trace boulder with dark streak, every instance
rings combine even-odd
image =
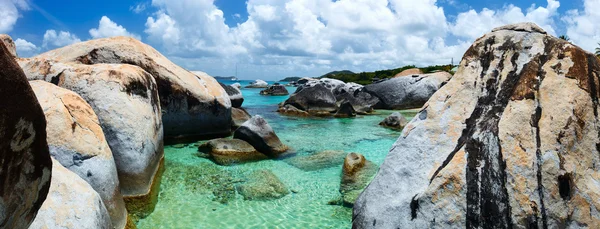
[[[46,122],[44,114],[31,87],[27,81],[26,77],[3,42],[0,42],[0,180],[0,228],[9,228],[24,229],[29,227],[45,200],[49,192],[52,167],[52,163],[46,138]]]
[[[408,124],[391,150],[376,176],[354,204],[353,228],[596,228],[600,228],[600,173],[598,169],[600,161],[600,120],[598,112],[600,89],[600,63],[597,57],[566,41],[549,35],[535,24],[525,23],[500,27],[480,38],[467,50],[454,77],[431,98],[418,116]]]
[[[375,108],[398,110],[419,108],[423,106],[435,92],[447,82],[452,76],[452,75],[446,72],[439,72],[430,74],[416,75],[393,78],[373,84],[365,86],[365,91],[378,97],[381,101]]]
[[[225,90],[229,97],[231,102],[231,106],[234,108],[240,108],[242,105],[244,101],[244,98],[239,88],[232,85],[226,85],[222,83],[219,82],[219,83],[224,90]]]

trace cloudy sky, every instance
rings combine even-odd
[[[118,0],[0,0],[0,33],[10,34],[15,41],[19,56],[27,57],[76,42],[111,36],[131,36],[153,46],[173,61],[187,69],[204,71],[212,75],[230,76],[235,74],[237,65],[239,78],[272,80],[290,76],[318,76],[334,70],[348,69],[356,72],[395,68],[410,64],[421,66],[436,64],[449,64],[454,57],[455,64],[474,40],[493,28],[504,24],[528,21],[535,22],[554,35],[568,35],[572,42],[590,51],[594,51],[600,41],[600,0],[535,0],[531,1],[509,0],[261,0],[142,0],[138,1]]]

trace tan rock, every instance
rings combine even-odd
[[[126,198],[136,198],[154,193],[151,189],[154,178],[158,172],[159,164],[163,156],[163,134],[161,116],[161,110],[157,87],[153,77],[137,66],[116,64],[103,64],[87,65],[71,63],[59,63],[37,58],[18,60],[30,80],[42,80],[51,82],[63,88],[76,92],[90,105],[98,117],[99,121],[116,163],[122,195]]]
[[[598,140],[600,133],[598,113],[600,81],[600,62],[595,56],[568,42],[551,36],[531,22],[501,27],[477,40],[466,53],[455,76],[428,101],[421,112],[407,126],[387,157],[376,177],[358,199],[354,208],[354,227],[365,228],[373,226],[384,228],[476,228],[557,228],[600,227],[600,182]]]
[[[163,112],[162,118],[164,125],[164,133],[166,138],[213,135],[229,133],[231,120],[230,111],[231,104],[229,97],[225,91],[214,78],[202,72],[193,73],[177,66],[153,48],[133,38],[127,37],[113,37],[87,41],[70,45],[65,47],[40,54],[37,58],[66,63],[79,63],[88,65],[103,64],[127,64],[139,66],[153,76],[157,84],[161,105]]]
[[[245,109],[241,108],[234,108],[236,107],[232,108],[232,125],[234,129],[236,129],[241,126],[244,122],[248,121],[251,117],[251,116]]]
[[[0,41],[0,184],[0,227],[21,229],[26,228],[31,224],[48,193],[50,186],[51,168],[52,164],[46,140],[46,124],[43,112],[24,74],[5,45]]]
[[[63,167],[58,161],[53,160],[52,180],[48,197],[44,202],[39,212],[34,221],[29,228],[32,229],[57,228],[76,229],[109,229],[113,228],[109,215],[98,193],[85,181],[76,174]]]
[[[127,213],[120,189],[117,171],[113,156],[100,125],[97,117],[90,105],[76,93],[59,87],[53,84],[37,80],[30,83],[46,116],[47,126],[47,139],[51,155],[65,167],[76,174],[88,183],[100,196],[111,217],[112,223],[116,228],[124,228],[127,222]]]
[[[199,146],[199,151],[203,152],[209,155],[217,164],[222,165],[232,165],[245,163],[268,159],[267,156],[257,151],[253,146],[246,142],[242,140],[236,139],[215,139],[207,142]]]
[[[418,68],[411,68],[413,69],[408,69],[401,72],[395,75],[394,78],[407,76],[418,75],[425,74]]]
[[[345,157],[342,169],[342,177],[339,190],[342,195],[343,205],[352,207],[358,196],[369,183],[377,171],[377,165],[372,162],[367,160],[362,154],[356,153],[350,153]]]

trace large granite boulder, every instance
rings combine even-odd
[[[62,63],[77,63],[86,65],[109,64],[123,64],[139,66],[153,77],[157,85],[162,113],[162,120],[164,124],[164,132],[165,138],[179,138],[202,137],[217,135],[225,135],[229,133],[230,123],[230,111],[231,103],[227,94],[214,78],[202,72],[190,72],[173,63],[153,48],[133,38],[127,37],[114,37],[87,41],[74,44],[38,55],[37,58]]]
[[[266,81],[258,79],[246,86],[246,88],[266,88],[268,87],[268,83]]]
[[[394,78],[366,86],[365,91],[378,97],[382,102],[375,107],[377,108],[398,110],[419,108],[423,106],[435,92],[445,84],[452,76],[450,73],[444,72],[431,73],[433,74],[416,75]]]
[[[46,138],[46,121],[42,110],[24,74],[5,45],[0,42],[0,148],[0,227],[21,229],[29,227],[47,196],[50,186],[52,166]]]
[[[409,123],[391,150],[376,176],[354,204],[353,228],[600,228],[600,217],[596,214],[600,209],[600,192],[598,163],[600,162],[598,109],[600,92],[600,63],[597,57],[568,42],[549,35],[535,24],[526,23],[501,27],[480,38],[467,50],[455,76],[431,98],[419,115]]]
[[[104,205],[100,196],[89,184],[76,174],[65,168],[58,162],[53,159],[52,179],[49,193],[34,221],[29,228],[34,229],[59,228],[72,229],[110,229],[114,228],[107,210]]]
[[[402,114],[398,112],[393,112],[390,116],[386,117],[383,121],[379,123],[379,125],[393,129],[401,130],[402,129],[407,125],[409,121]]]
[[[9,53],[12,57],[17,57],[16,46],[13,40],[9,35],[5,34],[0,34],[0,43],[3,43],[6,48],[8,49]]]
[[[242,105],[244,101],[244,97],[243,97],[242,93],[239,88],[232,85],[226,85],[222,83],[218,82],[221,86],[225,90],[229,97],[231,102],[231,106],[234,108],[240,108]]]
[[[208,154],[217,164],[222,165],[232,165],[245,163],[268,159],[267,156],[257,151],[253,146],[246,142],[242,140],[236,139],[213,139],[199,146],[199,151],[203,153]]]
[[[262,95],[281,96],[289,95],[289,93],[285,86],[283,85],[273,85],[271,86],[270,86],[266,89],[261,91],[260,94]]]
[[[110,215],[113,225],[117,228],[124,228],[127,222],[127,213],[120,189],[117,171],[113,156],[100,125],[97,117],[90,105],[78,95],[73,92],[44,81],[30,81],[31,86],[35,93],[46,117],[47,125],[47,140],[51,155],[66,168],[75,173],[89,184],[100,196]]]
[[[411,68],[413,69],[408,69],[401,72],[395,75],[394,78],[407,76],[420,75],[425,74],[418,68]]]
[[[279,199],[289,194],[289,191],[285,184],[274,174],[269,170],[257,170],[252,172],[247,176],[246,181],[236,186],[238,193],[243,196],[245,200],[256,200],[261,201]]]
[[[288,150],[288,147],[282,143],[271,127],[263,117],[256,115],[246,122],[234,132],[233,138],[243,140],[249,143],[260,152],[270,157],[275,158]]]
[[[289,99],[288,98],[282,106],[290,105],[307,112],[313,115],[329,115],[337,110],[337,102],[335,97],[331,90],[320,84],[308,87],[299,87],[299,91],[291,95]]]
[[[126,202],[133,199],[143,202],[158,194],[157,189],[152,189],[155,179],[159,174],[159,168],[163,159],[163,131],[161,117],[161,110],[157,86],[153,77],[141,68],[131,65],[98,64],[92,65],[86,65],[70,63],[59,63],[37,58],[18,60],[30,80],[45,80],[77,93],[90,105],[98,117],[99,121],[116,163],[122,195],[126,198]],[[131,213],[137,211],[128,204],[128,209]],[[145,204],[142,206],[154,206]]]
[[[356,153],[349,153],[344,160],[342,168],[342,175],[339,192],[342,196],[343,205],[351,207],[354,203],[360,194],[369,183],[376,173],[378,168],[376,164],[366,159],[362,154]]]

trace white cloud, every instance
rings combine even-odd
[[[146,3],[139,3],[134,6],[130,6],[129,10],[137,14],[138,14],[146,10]]]
[[[6,33],[11,32],[13,28],[17,21],[20,16],[19,10],[29,10],[30,8],[28,2],[25,0],[0,0],[0,33]]]
[[[61,47],[75,43],[80,42],[82,41],[75,35],[70,33],[71,32],[62,31],[58,32],[54,30],[47,30],[44,35],[43,38],[43,45],[41,45],[45,48],[56,48]]]
[[[119,25],[114,22],[109,18],[107,16],[103,16],[99,22],[99,27],[97,28],[93,28],[89,30],[89,34],[90,34],[93,39],[101,38],[119,36],[125,36],[132,37],[136,39],[141,40],[141,38],[139,35],[128,32],[123,26]]]
[[[568,25],[567,34],[571,39],[572,42],[589,51],[593,52],[595,48],[599,46],[600,40],[600,19],[600,0],[584,0],[584,9],[582,13],[577,10],[570,10],[563,19]]]
[[[29,57],[37,54],[40,50],[36,45],[26,40],[19,38],[14,41],[19,58],[20,57]]]
[[[553,18],[557,16],[557,9],[561,6],[558,0],[547,0],[547,7],[537,7],[533,5],[524,13],[522,9],[513,5],[509,5],[500,10],[492,10],[485,8],[481,11],[470,10],[467,12],[460,13],[457,17],[456,21],[452,26],[452,33],[456,36],[469,39],[471,41],[490,31],[494,28],[502,25],[523,22],[534,22],[551,34],[556,35],[554,28],[554,22]]]

